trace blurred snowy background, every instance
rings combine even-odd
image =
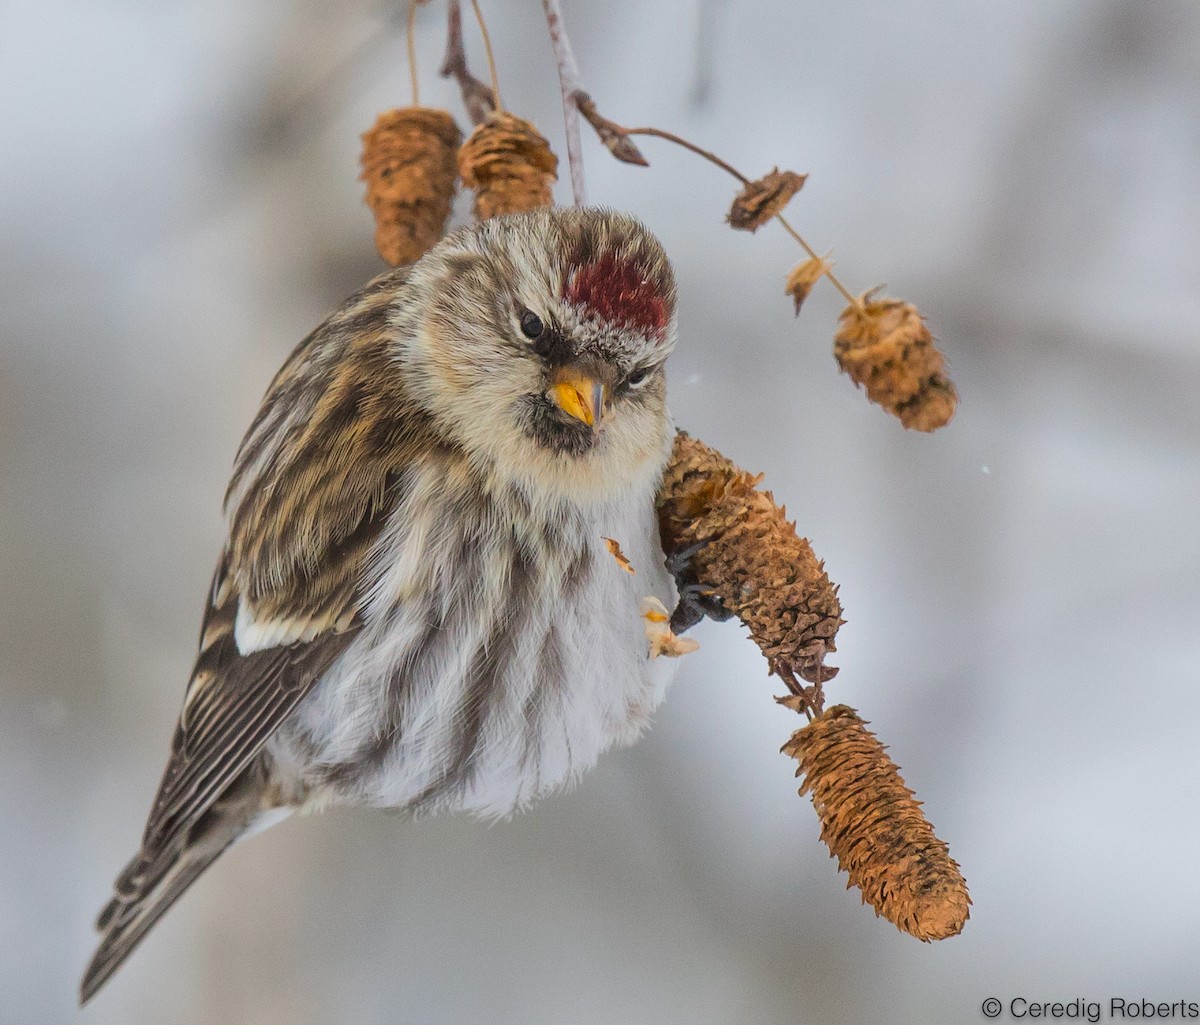
[[[330,308],[381,268],[357,177],[358,137],[380,109],[409,102],[398,1],[10,0],[0,10],[0,956],[0,1021],[18,1023],[580,1023],[975,1022],[984,997],[1199,999],[1200,891],[1189,882],[1200,840],[1200,6],[1194,0],[832,3],[756,0],[566,1],[580,64],[602,109],[618,120],[671,127],[759,174],[777,163],[811,173],[793,218],[858,289],[883,281],[930,316],[962,395],[958,419],[934,437],[907,434],[838,374],[829,350],[839,298],[821,285],[796,322],[781,285],[798,252],[779,229],[737,235],[721,225],[732,183],[688,154],[647,139],[651,170],[624,167],[585,139],[590,199],[635,211],[664,239],[682,282],[682,338],[670,375],[676,420],[768,479],[841,586],[847,614],[831,696],[859,707],[887,743],[970,881],[974,915],[960,938],[922,946],[863,908],[817,840],[817,821],[778,748],[797,724],[738,625],[705,625],[651,734],[635,749],[610,754],[578,788],[498,827],[450,817],[411,824],[366,811],[295,820],[234,850],[183,900],[85,1014],[74,1011],[76,981],[94,943],[89,924],[139,835],[176,717],[222,523],[218,506],[235,448],[276,365]],[[489,2],[507,104],[533,117],[562,150],[557,83],[537,0]],[[444,14],[434,3],[418,22],[425,99],[454,105],[454,90],[438,78]],[[483,73],[482,50],[468,25],[473,68]]]

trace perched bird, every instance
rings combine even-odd
[[[197,659],[140,851],[121,874],[97,924],[103,938],[81,984],[81,1001],[91,998],[180,894],[232,843],[297,811],[347,803],[418,812],[465,810],[487,818],[506,815],[578,775],[608,747],[633,742],[664,695],[672,660],[649,658],[639,599],[654,596],[671,609],[678,596],[658,539],[654,499],[674,435],[665,401],[664,365],[676,338],[675,285],[668,258],[649,230],[628,216],[600,209],[544,209],[469,226],[446,237],[416,264],[384,273],[356,294],[299,345],[275,377],[240,448],[226,498],[228,531],[204,612]],[[630,576],[608,554],[604,538],[617,538],[638,573]]]

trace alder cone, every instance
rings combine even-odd
[[[841,368],[858,385],[865,387],[869,399],[895,415],[907,429],[930,432],[944,426],[953,417],[957,403],[957,391],[944,373],[944,359],[916,307],[897,299],[874,299],[865,294],[858,305],[851,305],[842,313],[835,339],[834,354]]]
[[[970,897],[958,865],[949,855],[947,846],[935,833],[884,747],[852,708],[837,704],[796,732],[782,750],[799,761],[797,776],[804,776],[800,794],[810,793],[821,824],[821,838],[866,902],[900,929],[926,942],[959,934],[969,916]]]
[[[474,214],[480,220],[502,215],[527,211],[552,204],[552,187],[557,178],[557,159],[546,140],[531,123],[507,113],[495,115],[477,126],[459,151],[458,165],[464,184],[475,191]]]
[[[688,564],[699,586],[717,598],[747,626],[774,670],[788,670],[811,682],[829,680],[837,670],[822,664],[827,653],[833,651],[842,611],[836,591],[806,539],[800,537],[770,493],[757,490],[758,480],[713,449],[680,430],[659,491],[657,502],[662,545],[669,555],[698,545]]]
[[[362,136],[361,178],[367,185],[366,200],[376,219],[376,245],[382,257],[394,267],[415,262],[442,237],[451,212],[457,176],[456,155],[463,135],[448,111],[422,107],[392,109],[380,114],[374,126]]]

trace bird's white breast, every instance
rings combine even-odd
[[[310,786],[314,800],[351,801],[418,811],[461,808],[489,817],[504,815],[590,768],[607,747],[635,740],[662,699],[674,667],[674,659],[650,659],[638,600],[651,594],[673,608],[676,594],[659,545],[652,490],[610,505],[553,516],[483,498],[447,480],[444,466],[414,467],[374,554],[363,629],[270,744],[279,770]],[[606,551],[604,537],[617,539],[636,571],[632,576]]]

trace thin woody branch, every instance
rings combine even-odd
[[[589,94],[577,89],[572,95],[578,109],[593,128],[606,147],[618,160],[647,167],[647,162],[630,137],[636,135],[651,136],[663,139],[697,154],[740,181],[748,190],[757,184],[730,164],[713,153],[669,131],[648,126],[628,128],[601,116]],[[811,258],[818,258],[815,252],[786,219],[780,210],[773,210],[772,215],[804,250]],[[826,264],[824,275],[842,294],[854,308],[861,307],[860,299],[849,291],[833,274]],[[804,176],[794,176],[802,183]]]
[[[565,25],[559,0],[543,0],[543,6],[550,37],[555,54],[562,98],[568,160],[575,206],[583,206],[586,202],[579,111],[574,95],[582,91],[581,76]]]
[[[441,77],[455,79],[459,86],[463,103],[473,124],[482,124],[496,109],[496,98],[492,88],[474,76],[468,68],[463,38],[461,9],[460,0],[448,0],[447,48],[439,73]]]

